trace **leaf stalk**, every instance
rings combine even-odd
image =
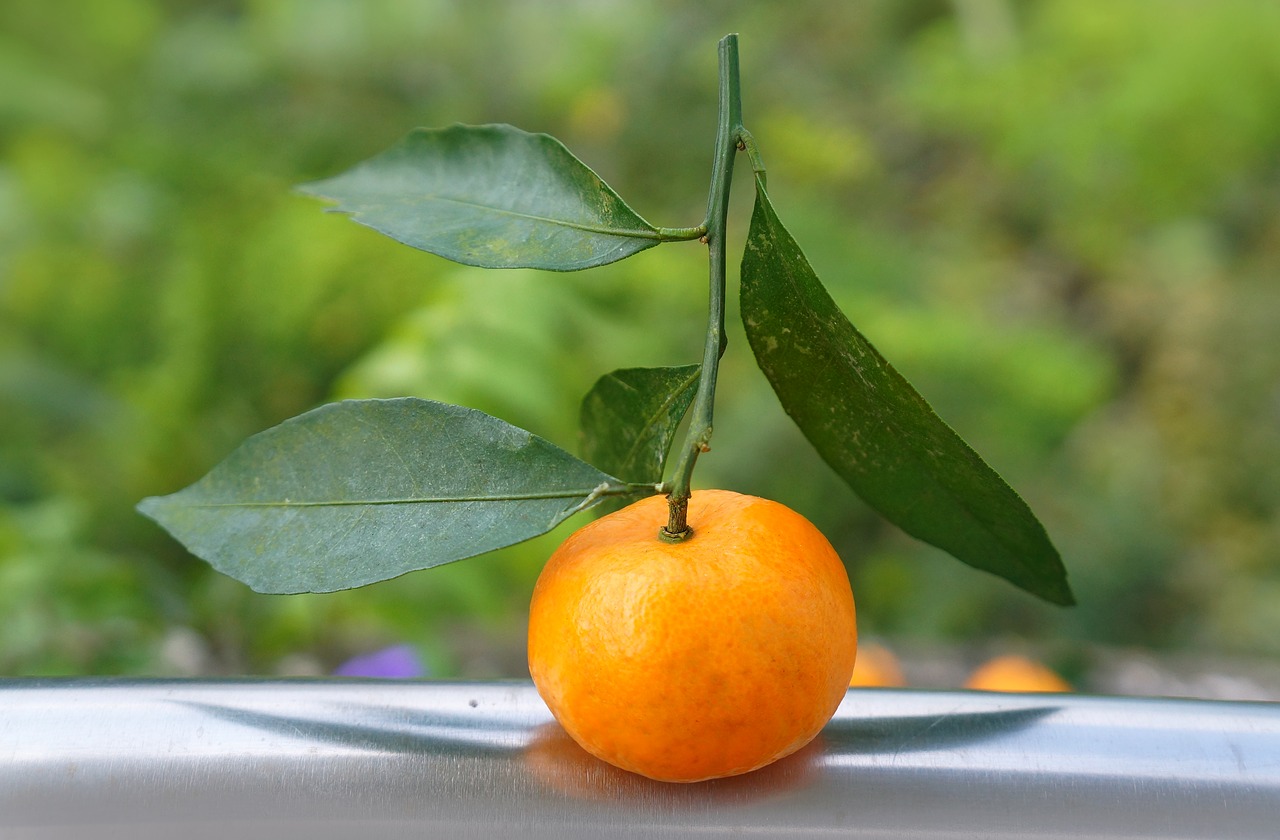
[[[657,238],[664,242],[671,241],[685,241],[699,239],[706,234],[706,224],[704,223],[695,227],[687,228],[657,228]]]

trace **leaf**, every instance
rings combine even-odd
[[[550,135],[529,133],[507,125],[455,126],[443,129],[416,129],[399,144],[335,177],[302,185],[299,191],[338,202],[334,210],[350,214],[352,219],[408,245],[468,265],[490,268],[524,267],[568,271],[609,264],[660,243],[660,232],[637,214],[591,170]]]
[[[778,220],[760,181],[741,270],[741,311],[750,345],[785,409],[830,466],[870,505],[911,535],[946,550],[965,563],[1000,576],[1050,602],[1065,605],[1074,603],[1060,556],[1028,506],[933,410],[905,379],[869,343],[834,304],[793,238]]]
[[[583,399],[580,416],[584,458],[593,464],[630,482],[656,485],[662,481],[666,459],[674,436],[696,393],[701,366],[697,364],[675,367],[620,369],[601,377]]]
[[[172,495],[145,499],[138,508],[214,567],[264,593],[325,592],[356,587],[507,546],[547,532],[572,514],[593,504],[603,492],[621,490],[621,483],[543,439],[479,411],[421,399],[407,398],[388,400],[353,400],[322,406],[248,439],[203,479]]]

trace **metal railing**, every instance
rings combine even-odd
[[[586,755],[559,730],[529,683],[386,682],[363,680],[110,681],[106,680],[0,680],[0,838],[393,838],[657,838],[662,837],[1049,838],[1280,838],[1280,704],[859,689],[852,690],[817,742],[792,757],[746,776],[688,785],[660,784],[613,768]]]

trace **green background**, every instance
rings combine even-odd
[[[0,5],[0,674],[323,673],[350,655],[401,641],[418,646],[437,675],[521,676],[526,602],[542,560],[572,525],[517,548],[342,594],[265,597],[211,571],[132,509],[141,497],[175,491],[202,475],[248,435],[333,398],[414,395],[476,407],[576,450],[578,401],[597,377],[617,367],[687,364],[700,358],[705,301],[705,255],[695,244],[668,244],[609,267],[573,274],[469,269],[395,244],[290,191],[294,184],[332,175],[394,144],[411,126],[501,122],[556,135],[653,224],[685,227],[702,221],[714,130],[717,39],[740,32],[744,112],[769,167],[771,199],[839,304],[862,331],[1030,503],[1063,553],[1080,606],[1058,610],[907,538],[865,508],[807,447],[760,375],[735,320],[722,372],[714,452],[701,460],[695,483],[772,497],[805,513],[830,536],[849,566],[864,634],[962,662],[994,649],[1031,649],[1087,687],[1108,687],[1095,673],[1115,650],[1265,663],[1280,651],[1280,5],[1267,2],[1096,0],[810,3],[300,1],[84,2]],[[752,196],[748,167],[740,167],[731,220],[730,255],[739,254]]]

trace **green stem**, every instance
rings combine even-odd
[[[706,221],[704,225],[709,255],[709,317],[699,386],[691,411],[691,420],[671,484],[669,496],[669,521],[661,533],[664,539],[678,541],[688,538],[692,532],[687,521],[687,509],[691,491],[691,478],[698,456],[710,448],[714,401],[719,361],[726,347],[725,326],[725,235],[734,160],[738,145],[745,133],[742,124],[737,35],[729,34],[719,42],[719,75],[718,124]]]
[[[706,226],[705,223],[696,227],[688,228],[657,228],[658,238],[663,241],[687,241],[700,238],[706,234]]]

